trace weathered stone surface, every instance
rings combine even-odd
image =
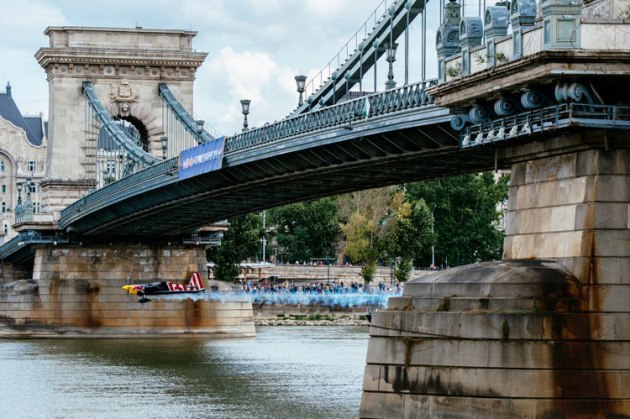
[[[138,304],[136,296],[129,295],[120,287],[126,284],[161,279],[172,279],[183,282],[195,271],[205,272],[205,251],[201,248],[170,247],[168,256],[164,256],[164,248],[157,246],[130,246],[124,251],[106,246],[80,246],[61,248],[37,246],[35,260],[38,265],[33,271],[33,280],[37,285],[37,292],[25,294],[17,293],[15,289],[0,291],[0,336],[51,336],[59,332],[67,336],[120,337],[138,334],[145,336],[157,336],[185,334],[198,334],[218,336],[253,336],[255,332],[251,303],[248,299],[224,301],[199,295],[170,297],[150,297],[152,301],[145,304]],[[153,263],[161,253],[163,261],[159,264]],[[151,271],[145,270],[146,266],[156,266]],[[194,265],[191,261],[201,261]]]
[[[586,418],[625,414],[630,400],[630,356],[629,328],[630,316],[627,301],[628,285],[583,285],[561,264],[550,261],[527,260],[486,263],[431,274],[411,281],[405,288],[403,297],[398,298],[388,310],[374,313],[371,325],[360,417],[503,418],[573,417]]]
[[[43,184],[42,212],[52,213],[59,211],[79,198],[98,183],[101,187],[103,180],[97,174],[95,153],[86,136],[86,127],[94,125],[94,121],[85,121],[86,113],[75,111],[86,107],[86,100],[82,93],[82,82],[90,80],[99,99],[110,115],[134,121],[147,136],[143,140],[151,154],[162,157],[160,137],[164,135],[163,102],[158,91],[158,83],[165,82],[186,110],[193,115],[193,84],[198,67],[202,64],[207,54],[193,50],[192,41],[196,33],[191,31],[73,27],[48,27],[44,33],[50,37],[50,45],[39,50],[35,57],[47,73],[50,97],[50,125],[45,175],[47,179]],[[183,149],[196,145],[191,139],[188,144],[169,143],[168,156],[175,156]]]

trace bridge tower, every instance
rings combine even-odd
[[[39,50],[35,56],[40,65],[45,69],[49,86],[49,136],[46,173],[47,180],[42,183],[42,213],[55,214],[97,186],[102,169],[94,163],[101,128],[90,115],[88,103],[82,89],[83,83],[87,81],[93,85],[96,94],[110,115],[114,118],[126,121],[138,138],[143,150],[159,158],[162,154],[162,138],[165,134],[164,107],[157,85],[166,83],[183,107],[191,114],[193,106],[193,85],[197,69],[208,54],[193,51],[192,40],[198,32],[181,30],[127,29],[76,27],[48,27],[44,33],[50,38],[50,45]]]

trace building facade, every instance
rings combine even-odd
[[[0,242],[4,243],[17,234],[12,227],[18,221],[31,221],[37,218],[41,208],[41,182],[44,177],[45,170],[48,124],[43,119],[43,115],[33,116],[23,115],[19,109],[13,98],[11,84],[7,83],[5,92],[0,92],[0,220]]]

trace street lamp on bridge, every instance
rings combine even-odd
[[[386,89],[391,89],[396,87],[396,83],[394,80],[393,63],[396,59],[396,53],[398,44],[394,42],[388,45],[386,52],[386,60],[389,64],[388,79],[385,84]]]
[[[303,94],[305,90],[305,85],[306,79],[307,77],[303,75],[299,75],[294,77],[297,85],[297,92],[299,93],[299,97],[298,106],[302,106],[304,103],[303,98]]]
[[[166,160],[167,156],[168,142],[168,137],[166,136],[162,136],[161,139],[162,157],[163,160]]]
[[[249,114],[250,110],[250,106],[251,100],[247,99],[243,99],[240,101],[242,108],[242,112],[244,116],[243,127],[242,131],[245,132],[248,130],[248,124],[247,115]]]
[[[200,134],[202,134],[203,133],[205,121],[203,120],[196,120],[197,133]]]

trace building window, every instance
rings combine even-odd
[[[4,235],[8,234],[8,225],[7,223],[3,223],[4,234],[6,234]]]
[[[1,207],[1,211],[2,213],[6,213],[6,202],[2,202]]]
[[[34,205],[34,213],[40,213],[40,202],[35,202],[33,203]]]
[[[4,183],[2,186],[2,192],[3,194],[6,193],[6,186]]]
[[[37,191],[37,184],[33,183],[31,183],[29,187],[29,191],[31,194],[35,194]]]
[[[5,162],[3,161],[4,160],[0,161],[0,172],[3,172],[4,173],[6,168],[5,166]]]
[[[31,172],[35,172],[36,168],[36,162],[34,161],[27,161],[27,171]]]
[[[115,174],[116,170],[116,162],[114,161],[108,160],[106,163],[106,173],[109,174]]]

